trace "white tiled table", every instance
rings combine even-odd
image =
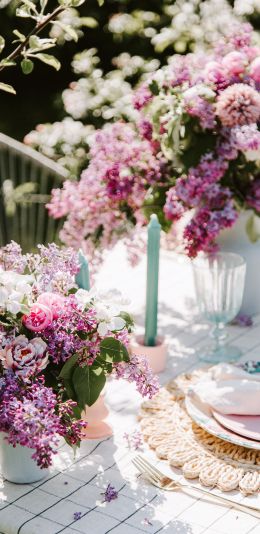
[[[131,454],[123,437],[124,432],[131,432],[138,428],[136,417],[141,400],[133,387],[122,382],[111,382],[108,387],[107,400],[110,410],[110,421],[114,429],[114,437],[101,441],[84,441],[75,460],[71,449],[66,445],[62,445],[49,477],[41,482],[30,485],[15,485],[4,481],[0,490],[0,534],[106,534],[110,532],[114,534],[129,534],[165,532],[171,534],[260,534],[260,521],[249,515],[199,498],[179,492],[173,493],[162,492],[140,479],[131,462]],[[169,338],[169,355],[167,369],[160,378],[162,384],[177,374],[190,369],[198,365],[196,352],[208,333],[208,327],[189,320],[176,312],[184,306],[180,294],[180,284],[185,282],[185,288],[191,288],[186,272],[173,266],[164,259],[162,263],[160,322],[160,330]],[[143,288],[144,265],[132,270],[122,262],[109,261],[99,276],[99,287],[118,285],[132,296],[134,312],[142,311],[140,304]],[[230,327],[230,335],[244,351],[243,359],[259,359],[260,351],[260,316],[255,318],[254,326],[250,328]],[[103,503],[103,493],[109,482],[119,491],[118,498],[110,503]],[[82,516],[78,521],[73,520],[74,512],[81,512]],[[170,296],[167,290],[167,282],[171,289]]]

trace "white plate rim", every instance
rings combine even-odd
[[[185,401],[186,408],[189,415],[193,421],[210,434],[215,436],[223,440],[233,444],[256,450],[260,450],[260,442],[255,442],[257,441],[247,439],[234,433],[230,436],[231,431],[228,433],[226,432],[224,427],[221,426],[221,431],[216,429],[212,428],[212,422],[220,426],[220,423],[212,416],[214,415],[208,416],[202,412],[196,404],[196,401],[189,396],[186,396]]]

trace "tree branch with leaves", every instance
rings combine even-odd
[[[72,7],[78,7],[86,1],[84,0],[58,0],[57,5],[49,12],[48,5],[49,0],[21,0],[16,10],[16,17],[32,19],[33,27],[26,36],[17,29],[12,30],[15,37],[13,42],[14,48],[8,55],[0,60],[0,71],[10,67],[14,67],[20,62],[21,67],[24,74],[29,74],[33,71],[34,65],[34,61],[38,60],[58,70],[60,69],[60,63],[56,57],[44,51],[56,46],[56,38],[43,38],[39,36],[47,26],[54,24],[59,25],[66,35],[67,33],[71,39],[77,41],[78,37],[77,33],[72,26],[68,25],[57,19],[61,13]],[[10,85],[0,81],[0,90],[15,94],[15,88]],[[0,35],[0,54],[2,54],[6,45],[4,37]],[[98,0],[100,6],[104,1]]]

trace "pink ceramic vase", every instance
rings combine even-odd
[[[151,368],[154,373],[159,373],[165,370],[166,364],[167,350],[167,346],[163,337],[158,337],[156,346],[144,346],[144,336],[136,336],[131,342],[131,350],[132,354],[141,355],[146,356],[149,362]]]
[[[86,408],[82,414],[82,419],[88,423],[87,427],[83,432],[83,439],[99,439],[111,436],[113,433],[111,426],[107,422],[106,420],[109,414],[108,408],[106,406],[104,400],[104,395],[100,395],[96,402],[90,407],[86,406]]]

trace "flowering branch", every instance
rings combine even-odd
[[[35,66],[33,60],[37,59],[59,71],[61,63],[53,56],[45,53],[45,50],[52,48],[56,45],[56,38],[40,38],[39,35],[49,24],[54,24],[58,16],[68,9],[82,4],[86,0],[58,0],[59,4],[49,13],[45,13],[45,11],[49,0],[39,0],[39,11],[33,1],[29,0],[22,0],[19,6],[16,10],[16,17],[29,18],[33,20],[35,24],[31,31],[26,35],[22,34],[19,30],[15,29],[13,32],[17,39],[15,42],[19,42],[15,49],[6,57],[0,61],[0,71],[16,65],[16,60],[22,56],[21,67],[24,74],[30,74]],[[77,32],[69,25],[59,22],[66,34],[76,41],[78,38]],[[11,85],[0,82],[0,89],[13,94],[17,93]],[[0,54],[5,46],[5,39],[0,35]]]
[[[31,35],[37,35],[53,20],[62,12],[67,8],[59,6],[40,23],[37,24],[33,29],[26,37],[15,49],[12,53],[3,60],[0,65],[0,72],[7,67],[9,62],[13,61],[21,56],[23,52],[26,48],[29,43]]]

